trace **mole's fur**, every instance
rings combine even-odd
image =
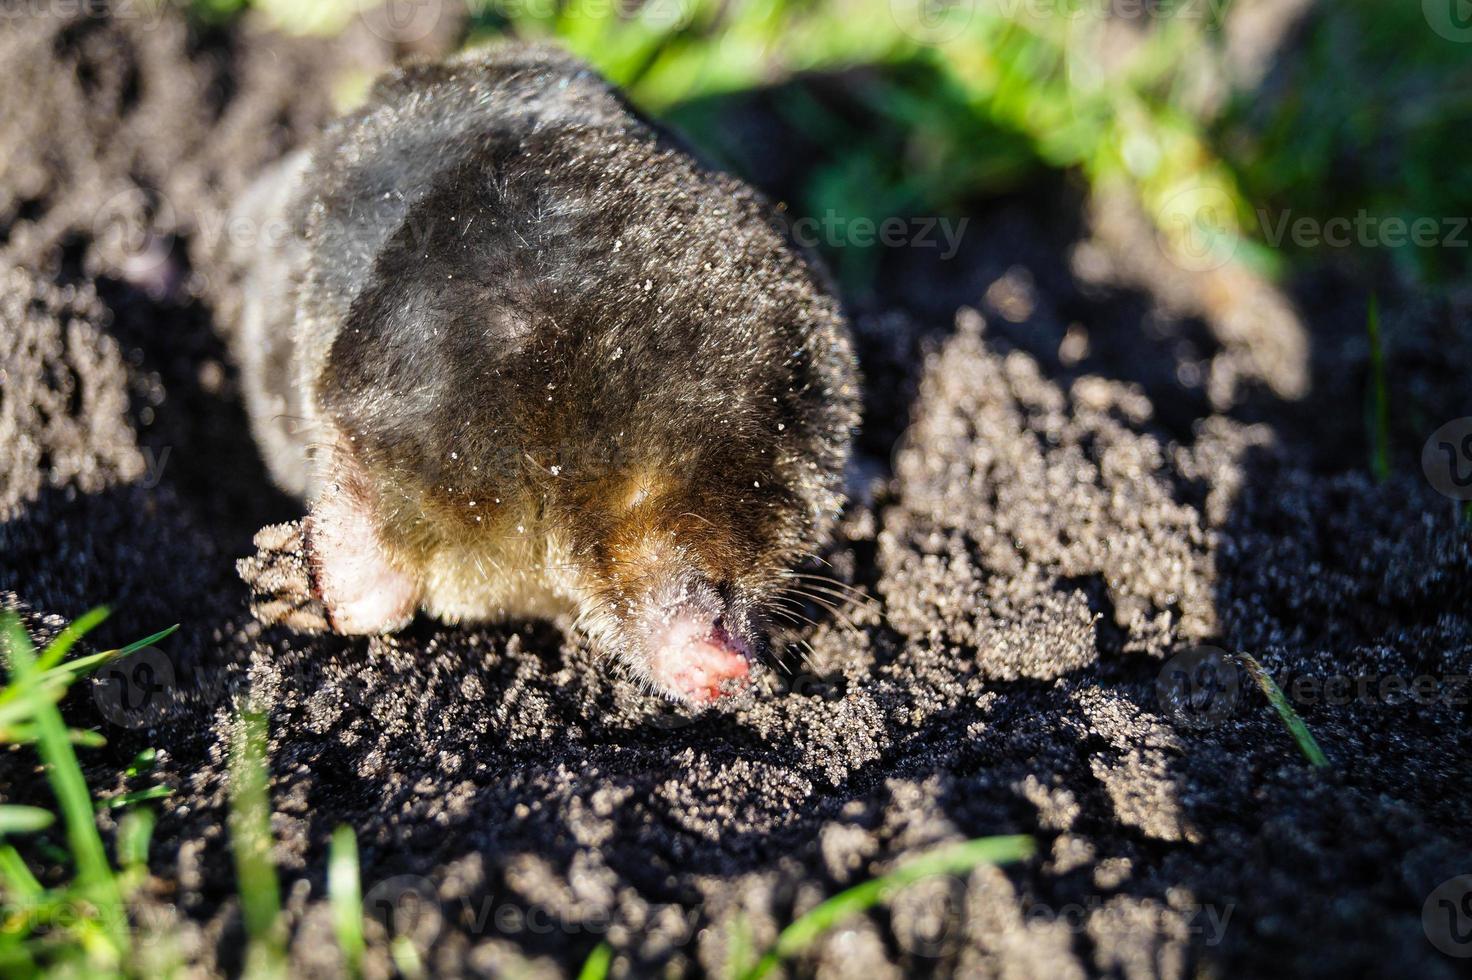
[[[509,46],[396,70],[377,82],[363,108],[329,126],[318,143],[262,177],[236,211],[257,227],[288,229],[237,250],[245,296],[234,341],[256,437],[277,483],[309,501],[304,537],[312,590],[338,633],[374,633],[400,629],[420,609],[447,622],[568,615],[639,678],[671,697],[702,704],[741,680],[764,640],[765,616],[793,565],[820,545],[842,503],[842,481],[859,398],[846,322],[817,269],[785,239],[766,200],[734,178],[698,162],[587,67],[553,48]]]

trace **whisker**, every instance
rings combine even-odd
[[[699,514],[689,511],[681,513],[679,517],[692,517],[703,522],[713,528],[718,527],[713,522]]]
[[[844,604],[850,604],[858,608],[877,613],[881,610],[877,600],[866,595],[842,592],[810,584],[804,584],[804,588],[815,594],[821,594]]]
[[[799,572],[791,572],[787,577],[822,586],[842,592],[867,601],[873,602],[877,601],[873,596],[856,586],[828,576]]]
[[[790,595],[799,596],[827,611],[834,616],[851,632],[857,635],[863,632],[845,613],[834,604],[828,600],[812,594],[789,588],[780,590]]]
[[[780,613],[788,617],[790,621],[797,621],[808,625],[816,629],[820,627],[820,624],[804,614],[786,608],[779,610],[773,610],[771,614],[776,615]]]

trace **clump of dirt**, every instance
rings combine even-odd
[[[0,42],[0,409],[0,600],[43,636],[100,600],[118,608],[96,642],[123,641],[178,620],[183,629],[147,658],[156,682],[141,706],[104,685],[77,689],[63,706],[73,724],[102,726],[108,747],[83,752],[94,791],[166,783],[142,907],[158,914],[205,973],[238,971],[243,941],[225,825],[234,707],[248,694],[270,714],[273,819],[296,973],[329,975],[340,968],[325,899],[326,840],[344,822],[357,831],[369,911],[369,974],[390,973],[389,940],[406,936],[435,975],[566,974],[605,939],[621,975],[724,973],[737,935],[758,950],[822,898],[940,843],[993,834],[1034,834],[1040,855],[1026,864],[922,881],[817,941],[797,969],[822,976],[1359,974],[1388,964],[1423,977],[1455,975],[1422,929],[1422,904],[1438,883],[1468,869],[1472,760],[1447,740],[1469,724],[1461,679],[1472,673],[1472,536],[1406,460],[1383,485],[1315,444],[1362,447],[1359,416],[1332,403],[1365,374],[1361,308],[1336,296],[1302,305],[1316,379],[1306,402],[1284,402],[1265,384],[1227,403],[1207,397],[1214,358],[1241,354],[1130,279],[1079,273],[1110,239],[1024,200],[976,224],[952,267],[913,263],[857,320],[871,415],[855,498],[823,570],[875,598],[800,632],[805,660],[763,670],[759,692],[692,718],[647,697],[603,667],[595,651],[544,623],[452,629],[421,619],[399,636],[353,640],[259,628],[233,567],[259,526],[295,517],[256,459],[217,329],[234,287],[216,266],[220,214],[256,168],[301,142],[328,114],[335,79],[388,55],[367,40],[291,41],[245,28],[209,31],[168,16],[150,25],[88,18],[8,21]],[[1158,694],[1157,678],[1179,647],[1203,643],[1250,652],[1287,685],[1332,765],[1315,771],[1248,681],[1206,717]],[[1438,411],[1472,413],[1465,385],[1427,353],[1466,326],[1466,309],[1385,302],[1391,375]],[[1,762],[7,800],[46,803],[48,791],[23,752]],[[917,299],[934,280],[976,307],[942,319]],[[158,747],[160,766],[141,782],[119,774],[135,752]],[[1430,699],[1386,690],[1386,678],[1434,677]],[[1370,687],[1331,697],[1329,682],[1348,677]]]
[[[22,504],[38,496],[42,487],[73,488],[73,492],[96,493],[113,484],[140,480],[146,469],[127,415],[129,396],[127,381],[118,344],[105,332],[109,315],[92,290],[55,286],[17,268],[0,273],[0,320],[7,328],[0,336],[0,380],[5,393],[0,405],[0,437],[10,457],[0,479],[0,517],[12,517]]]

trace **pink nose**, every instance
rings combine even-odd
[[[680,617],[660,636],[651,652],[651,670],[657,683],[667,691],[695,704],[707,704],[744,686],[749,670],[746,645],[732,637],[723,628]]]

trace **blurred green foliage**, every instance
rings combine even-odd
[[[97,730],[69,728],[58,707],[72,686],[98,669],[156,643],[176,631],[177,625],[124,647],[78,657],[68,657],[75,645],[110,614],[101,606],[79,617],[38,653],[16,614],[0,609],[0,660],[6,671],[0,691],[0,748],[33,747],[56,800],[56,812],[37,806],[0,804],[0,976],[9,978],[149,976],[168,971],[175,953],[168,942],[134,919],[129,899],[148,879],[147,859],[154,822],[153,812],[133,805],[168,794],[167,786],[99,799],[91,794],[75,747],[101,748],[107,741]],[[97,812],[119,809],[111,860],[98,827]],[[147,773],[155,755],[141,752],[124,775],[133,778]],[[46,838],[33,836],[59,823],[66,849]],[[13,841],[27,845],[24,853]]]
[[[1232,0],[1178,0],[1113,6],[1100,0],[470,0],[470,45],[506,35],[556,39],[627,89],[638,104],[678,125],[700,148],[740,171],[744,157],[726,123],[733,99],[784,84],[775,106],[791,127],[827,147],[788,200],[795,213],[880,219],[889,215],[962,213],[1051,169],[1079,172],[1091,186],[1127,187],[1170,241],[1199,236],[1263,271],[1282,271],[1292,240],[1270,249],[1271,229],[1281,218],[1384,217],[1455,219],[1472,213],[1472,172],[1461,166],[1462,130],[1472,112],[1472,37],[1460,42],[1435,29],[1423,4],[1360,0],[1301,5],[1293,0],[1253,0],[1253,8],[1285,13],[1268,37],[1243,42],[1230,24]],[[339,30],[361,11],[365,0],[194,0],[212,20],[253,4],[281,27],[298,32]],[[1369,253],[1420,283],[1466,273],[1468,248],[1406,246]],[[1267,71],[1243,81],[1232,45],[1266,48]],[[812,78],[840,79],[846,105],[814,97]],[[1365,257],[1363,248],[1335,250],[1334,259]]]
[[[1250,200],[1260,208],[1320,219],[1356,216],[1362,208],[1376,218],[1435,219],[1450,234],[1452,225],[1472,215],[1472,169],[1466,165],[1472,121],[1472,24],[1452,37],[1442,36],[1427,19],[1436,2],[1452,10],[1457,0],[1393,3],[1382,0],[1342,0],[1317,8],[1291,58],[1281,64],[1263,93],[1239,92],[1213,131]],[[1433,248],[1401,247],[1380,250],[1410,277],[1427,282],[1468,274],[1472,230],[1463,231],[1460,246],[1449,242]]]
[[[1203,199],[1231,202],[1217,229],[1232,238],[1251,213],[1230,172],[1205,146],[1201,128],[1177,97],[1179,76],[1212,42],[1215,26],[1203,4],[1188,17],[1140,27],[1137,37],[1122,37],[1091,0],[1020,2],[909,0],[732,0],[652,0],[630,16],[615,6],[570,3],[535,15],[514,7],[483,20],[477,38],[500,33],[555,37],[627,88],[637,102],[673,120],[701,146],[719,151],[724,134],[719,98],[798,76],[866,69],[845,79],[849,97],[866,111],[857,117],[828,112],[793,88],[779,104],[799,132],[823,134],[822,143],[842,150],[814,169],[791,203],[797,213],[879,218],[890,215],[964,213],[975,199],[1008,191],[1041,168],[1079,169],[1092,182],[1123,181],[1168,234],[1190,228]],[[688,20],[650,19],[642,14],[687,1]],[[1129,40],[1133,49],[1121,58],[1115,47]]]

